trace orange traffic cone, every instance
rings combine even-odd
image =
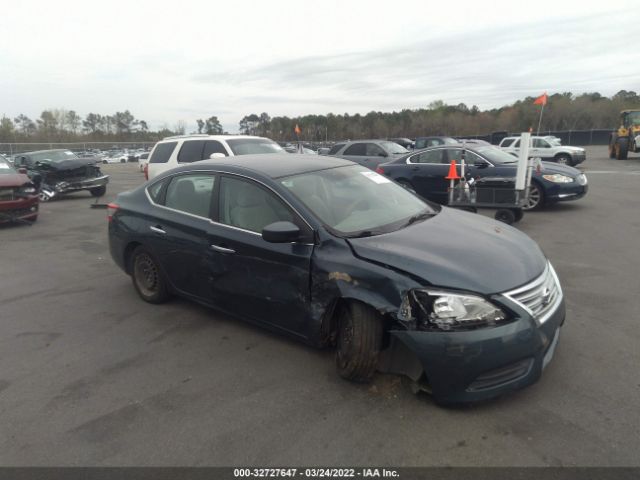
[[[450,168],[448,174],[445,178],[445,179],[450,180],[459,180],[461,177],[458,175],[455,160],[451,160]]]

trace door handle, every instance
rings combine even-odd
[[[150,230],[156,233],[161,234],[166,234],[166,231],[161,228],[158,226],[150,226]]]
[[[227,248],[212,244],[212,245],[209,246],[214,250],[218,252],[231,254],[235,253],[235,250]]]

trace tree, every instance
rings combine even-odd
[[[205,125],[205,133],[212,135],[219,135],[223,133],[223,129],[221,124],[216,116],[212,116],[206,120]]]
[[[23,135],[28,136],[34,134],[36,131],[36,124],[28,117],[23,114],[21,114],[14,118],[14,123],[19,129]]]
[[[198,130],[198,134],[202,134],[205,126],[205,122],[201,119],[197,119]]]
[[[243,117],[239,123],[240,130],[242,134],[249,135],[256,135],[256,127],[258,126],[260,118],[257,114],[251,114],[250,115]]]
[[[66,114],[66,123],[70,129],[71,133],[76,134],[81,122],[81,117],[73,110],[69,110]]]
[[[86,117],[82,122],[83,129],[86,133],[93,134],[99,132],[103,123],[102,115],[93,113],[89,113]]]
[[[9,118],[3,115],[0,119],[0,142],[5,143],[14,140],[15,142],[14,134],[15,130],[14,129],[14,125],[13,121]]]
[[[174,125],[174,129],[175,135],[184,135],[186,131],[186,124],[184,121],[180,120]]]
[[[56,117],[52,111],[46,110],[41,113],[39,120],[37,119],[38,128],[46,139],[49,140],[57,133],[58,127],[58,122]]]

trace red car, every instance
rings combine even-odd
[[[8,162],[0,157],[0,223],[28,221],[33,222],[37,220],[39,199],[36,187],[26,174],[15,170]]]

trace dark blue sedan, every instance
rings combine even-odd
[[[411,189],[424,198],[442,204],[447,204],[449,181],[445,179],[448,173],[451,160],[455,160],[458,166],[464,154],[466,167],[465,174],[467,178],[500,177],[512,178],[516,176],[517,158],[492,146],[442,145],[421,150],[379,166],[376,171]],[[530,193],[525,210],[533,210],[559,202],[580,199],[586,194],[588,189],[586,176],[579,169],[555,163],[542,162],[542,170],[533,172]]]

